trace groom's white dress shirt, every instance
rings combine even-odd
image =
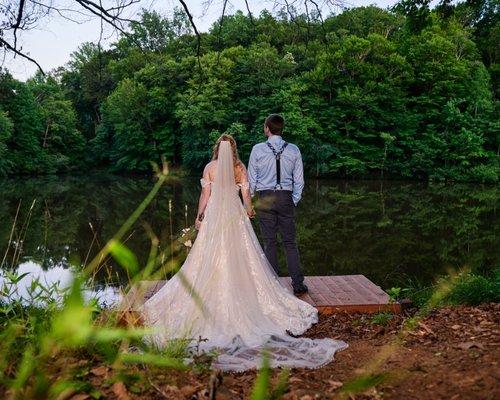
[[[256,191],[267,190],[274,190],[277,182],[276,171],[276,159],[273,152],[265,142],[254,145],[251,153],[248,168],[248,176],[250,187],[250,191],[253,196]],[[300,201],[304,185],[303,164],[301,154],[299,149],[295,144],[288,143],[280,157],[281,173],[281,178],[280,180],[282,189],[292,191],[293,200],[295,205]],[[274,148],[276,152],[280,151],[285,141],[278,135],[273,135],[267,141]]]

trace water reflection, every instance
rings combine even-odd
[[[66,268],[61,265],[57,265],[45,270],[39,265],[31,261],[20,263],[16,270],[16,274],[12,277],[17,281],[16,284],[6,270],[0,271],[0,291],[2,300],[11,301],[18,301],[26,305],[41,307],[47,305],[47,301],[54,301],[60,303],[64,295],[71,286],[76,271],[72,268]],[[94,300],[102,307],[110,307],[118,303],[122,297],[119,288],[112,286],[98,286],[91,288],[84,288],[81,293],[87,301]]]
[[[297,209],[298,239],[305,272],[310,275],[335,274],[364,274],[384,288],[400,284],[410,277],[429,282],[448,267],[458,268],[466,265],[475,270],[485,270],[499,265],[500,253],[497,233],[500,219],[497,210],[500,189],[495,186],[467,185],[447,186],[400,182],[356,182],[308,180],[302,202]],[[20,178],[0,181],[0,263],[3,257],[3,269],[20,269],[27,265],[38,265],[42,271],[65,271],[89,261],[142,200],[153,184],[153,179],[96,174],[83,177]],[[143,226],[148,225],[158,235],[161,248],[169,248],[172,237],[178,236],[183,228],[194,221],[199,191],[198,178],[170,179],[162,189],[127,237],[127,245],[134,251],[141,263],[145,264],[150,248],[150,240]],[[97,281],[115,285],[125,281],[125,273],[110,260],[106,260],[106,266],[97,275]],[[173,206],[172,215],[167,207],[170,200]]]

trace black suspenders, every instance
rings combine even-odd
[[[276,179],[277,181],[274,189],[282,189],[281,182],[281,172],[280,161],[281,155],[289,143],[285,142],[284,143],[279,151],[276,151],[274,147],[268,142],[265,142],[272,151],[275,157],[276,161]]]

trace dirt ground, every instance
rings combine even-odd
[[[500,303],[488,303],[476,307],[456,306],[436,309],[417,321],[412,329],[405,334],[398,334],[405,321],[413,315],[416,310],[408,310],[383,324],[373,324],[371,315],[351,314],[337,314],[329,316],[321,316],[320,321],[306,335],[313,338],[328,337],[345,340],[350,347],[339,352],[333,362],[317,370],[291,370],[283,399],[289,400],[338,399],[402,399],[406,400],[449,399],[500,399],[499,349]],[[108,367],[93,364],[85,375],[88,383],[99,393],[100,398],[125,400],[132,399],[212,399],[221,400],[249,398],[256,376],[256,371],[237,374],[218,374],[208,370],[180,372],[158,368],[142,371],[136,381],[124,379],[117,380],[114,371]],[[87,386],[86,393],[67,392],[58,399],[85,400],[95,398]],[[273,370],[271,382],[276,385],[281,370]],[[126,372],[133,377],[135,367]]]
[[[404,315],[396,316],[384,326],[371,324],[368,315],[343,314],[322,317],[317,325],[307,333],[309,337],[330,337],[344,340],[349,343],[349,348],[337,353],[336,358],[331,364],[317,370],[293,370],[290,376],[288,392],[283,399],[296,400],[348,398],[355,399],[500,399],[499,338],[500,304],[485,304],[477,307],[456,306],[435,310],[418,322],[414,329],[399,340],[397,334],[404,320]],[[255,373],[247,373],[223,379],[221,386],[226,389],[222,398],[246,398],[249,394],[249,387],[240,382],[249,378],[253,381]],[[359,375],[380,379],[380,383],[363,392],[349,395],[344,384]]]

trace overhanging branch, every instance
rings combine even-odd
[[[179,1],[183,7],[183,8],[186,13],[197,38],[197,58],[200,71],[202,70],[201,59],[201,36],[194,22],[193,17],[187,5],[184,0],[179,0]]]

